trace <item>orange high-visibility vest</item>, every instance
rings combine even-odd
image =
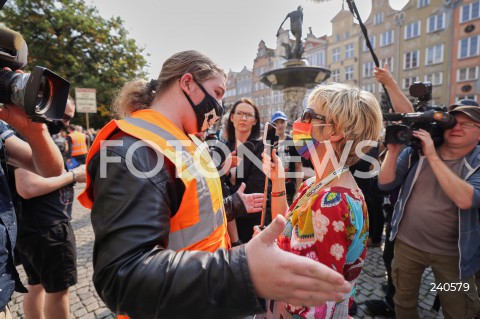
[[[158,112],[151,110],[143,110],[135,112],[131,117],[122,120],[114,120],[107,124],[100,132],[94,142],[87,157],[87,167],[92,156],[100,150],[102,140],[107,140],[117,128],[143,141],[167,158],[175,165],[177,175],[185,185],[185,189],[180,206],[176,214],[170,219],[170,231],[168,249],[177,250],[199,250],[212,252],[220,248],[229,246],[229,239],[226,226],[227,221],[223,204],[222,191],[219,176],[205,145],[193,136],[190,138],[170,121]],[[79,196],[79,200],[86,208],[91,208],[94,201],[90,177],[87,173],[87,184],[84,192]]]
[[[68,134],[72,141],[72,145],[71,156],[75,156],[84,155],[88,153],[88,151],[86,141],[86,135],[77,131]]]
[[[220,248],[230,248],[230,241],[227,230],[227,221],[223,203],[222,191],[218,173],[205,145],[193,136],[189,138],[176,126],[172,122],[156,111],[148,109],[135,112],[127,119],[110,121],[98,134],[88,154],[86,163],[87,167],[92,157],[101,150],[101,141],[107,140],[117,128],[143,141],[168,159],[175,165],[177,175],[185,185],[185,189],[179,209],[170,220],[170,234],[167,248],[177,251],[186,250],[196,250],[213,252]],[[87,173],[87,183],[86,188],[78,197],[81,204],[88,208],[92,208],[94,201],[90,176]],[[127,319],[130,317],[123,315],[118,315],[118,319]]]

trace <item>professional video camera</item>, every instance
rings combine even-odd
[[[447,112],[446,107],[434,106],[429,103],[432,98],[432,84],[429,82],[414,82],[409,89],[410,95],[417,98],[417,100],[414,105],[415,113],[407,113],[403,114],[397,113],[384,113],[383,118],[387,121],[401,121],[402,124],[393,124],[387,126],[385,136],[385,144],[405,144],[411,146],[417,150],[421,150],[421,144],[420,140],[412,136],[412,132],[419,129],[424,129],[430,133],[436,147],[443,142],[443,134],[444,130],[454,127],[456,123],[455,118]]]
[[[61,120],[64,114],[70,86],[69,82],[53,72],[43,67],[36,66],[31,74],[14,72],[25,67],[27,63],[27,46],[21,34],[10,29],[1,27],[0,30],[0,103],[13,104],[23,109],[32,120],[38,122],[48,122],[54,120]],[[6,67],[10,68],[12,71],[2,70]]]

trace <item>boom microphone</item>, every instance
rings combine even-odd
[[[28,50],[27,45],[23,38],[21,34],[8,28],[0,27],[0,58],[2,61],[2,67],[7,67],[14,71],[19,69],[23,69],[27,64],[27,60]],[[2,5],[0,2],[0,6]]]

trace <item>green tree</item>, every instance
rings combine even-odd
[[[123,26],[123,20],[119,17],[113,17],[109,19],[102,18],[96,8],[88,5],[82,0],[9,0],[1,12],[0,21],[6,26],[22,34],[28,46],[29,51],[28,64],[29,70],[38,65],[48,68],[70,81],[71,85],[71,95],[74,96],[74,87],[97,88],[97,114],[90,116],[91,127],[101,127],[111,118],[110,109],[113,96],[123,85],[127,81],[137,78],[146,76],[145,67],[147,63],[142,53],[144,49],[138,46],[135,40],[129,38],[127,30]],[[85,120],[85,114],[78,114],[73,122],[84,124]]]

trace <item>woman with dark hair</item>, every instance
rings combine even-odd
[[[262,170],[261,156],[264,147],[262,142],[259,138],[260,134],[260,121],[258,108],[252,100],[246,98],[242,98],[233,105],[229,118],[227,126],[228,140],[226,144],[231,153],[224,163],[223,170],[226,174],[226,181],[231,193],[235,193],[242,183],[246,183],[245,194],[258,193],[263,193],[265,176]],[[232,239],[235,243],[247,242],[252,238],[254,226],[259,224],[262,213],[252,213],[245,216],[235,218],[238,237],[235,231],[235,225],[229,225],[229,232]],[[237,238],[241,242],[236,242]]]

